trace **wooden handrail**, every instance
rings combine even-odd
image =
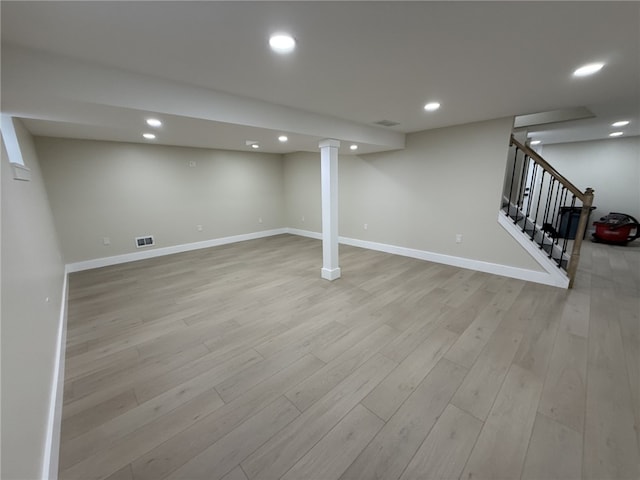
[[[585,193],[581,192],[579,189],[563,176],[536,152],[530,148],[520,143],[511,135],[511,145],[515,145],[520,150],[540,165],[551,175],[565,187],[570,191],[580,200],[584,203],[585,199]]]

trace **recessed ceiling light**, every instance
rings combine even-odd
[[[350,144],[350,149],[352,150],[356,150],[358,149],[358,145],[354,144],[352,144],[351,146]]]
[[[604,67],[604,63],[592,63],[583,66],[575,70],[572,75],[580,77],[591,75],[598,72]]]
[[[256,149],[260,148],[258,147],[260,146],[256,143],[252,143],[254,144],[251,144],[251,148]]]
[[[282,135],[278,137],[278,140],[281,142],[286,142],[288,141],[288,137],[284,135]]]
[[[159,120],[154,118],[148,118],[146,121],[147,124],[152,127],[160,127],[162,124],[163,123]]]
[[[529,143],[532,145],[539,145],[541,142],[541,140],[533,140]]]
[[[435,111],[439,109],[441,105],[437,102],[430,102],[425,105],[424,108],[427,111]]]
[[[276,52],[276,53],[285,54],[292,52],[295,49],[296,43],[295,39],[291,35],[283,33],[278,33],[271,36],[269,40],[269,44],[272,50]]]
[[[616,137],[621,136],[625,133],[623,132],[619,131],[617,132],[613,132],[608,135],[611,137]]]
[[[616,127],[622,127],[626,126],[631,122],[630,121],[625,121],[627,120],[623,121],[618,121],[612,124],[611,126]]]
[[[156,135],[152,133],[143,133],[143,136],[145,139],[152,140],[156,138]]]

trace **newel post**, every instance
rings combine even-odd
[[[594,198],[594,190],[590,187],[585,190],[583,203],[578,226],[574,243],[567,271],[569,278],[569,288],[572,288],[575,278],[580,258],[580,252],[584,236],[587,228],[587,224]]]

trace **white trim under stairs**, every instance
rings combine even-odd
[[[521,228],[514,224],[512,220],[501,210],[498,214],[498,222],[536,261],[545,271],[546,281],[538,283],[544,283],[548,285],[556,286],[562,288],[568,288],[569,284],[569,279],[563,270],[559,268],[556,262],[550,259],[548,255],[542,250],[523,233]]]

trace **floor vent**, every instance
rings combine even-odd
[[[141,248],[145,247],[152,246],[155,244],[153,236],[142,236],[140,237],[136,237],[135,240],[137,248]]]

